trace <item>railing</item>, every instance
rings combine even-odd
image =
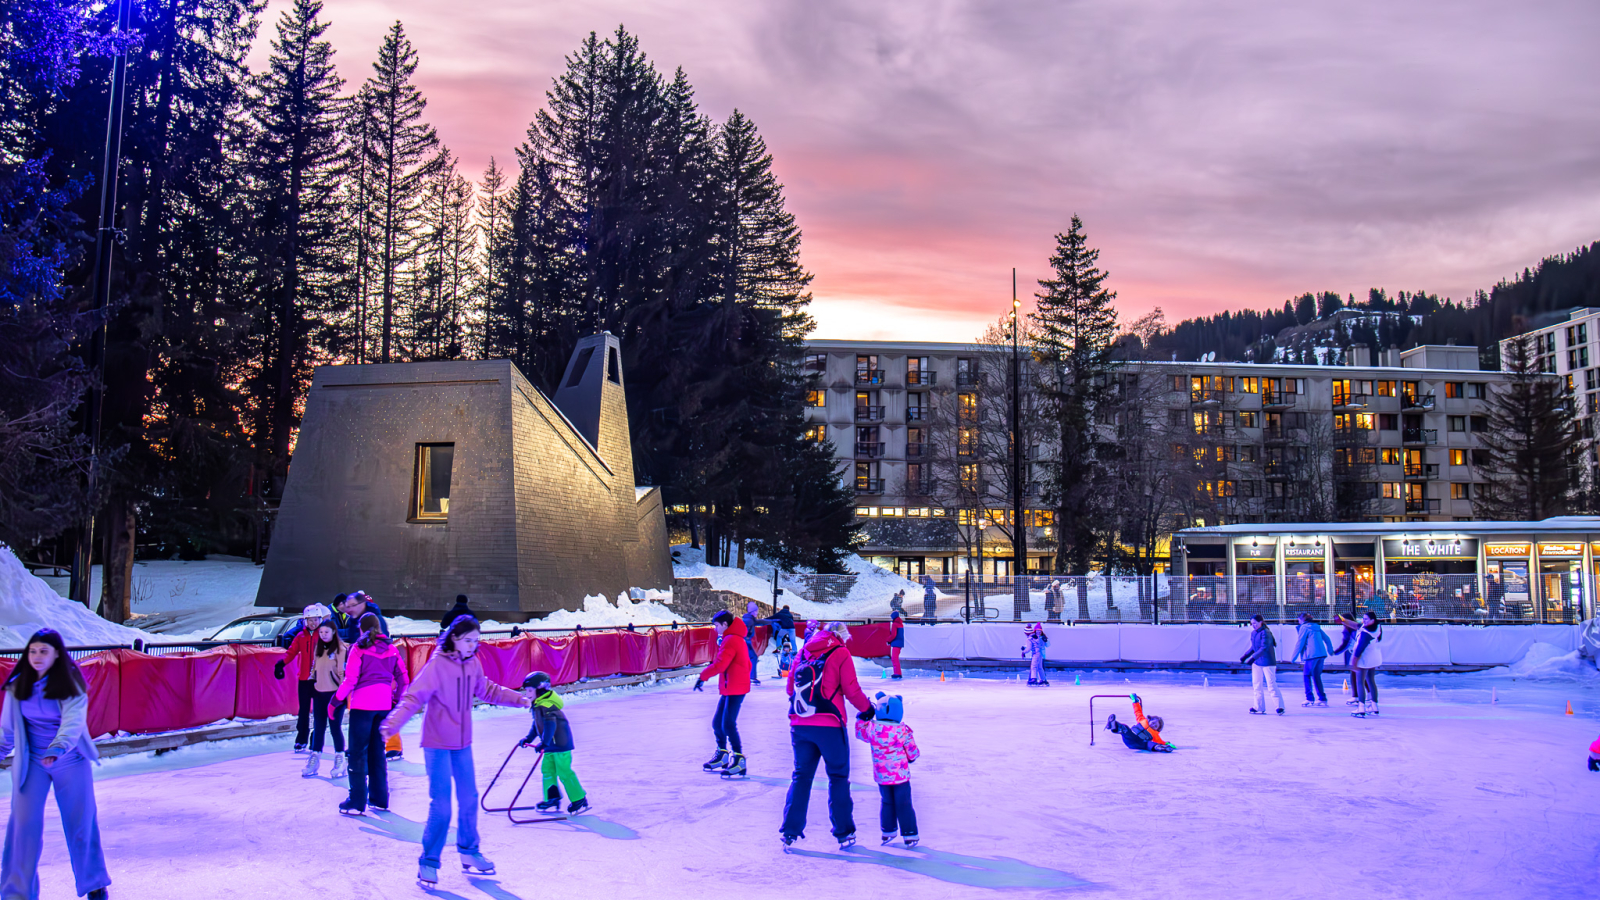
[[[1285,426],[1281,425],[1267,425],[1263,427],[1263,440],[1271,442],[1280,442],[1288,440],[1288,430]]]
[[[957,385],[962,387],[979,386],[982,382],[982,373],[978,372],[957,372]]]
[[[880,478],[876,478],[856,477],[856,494],[882,494],[884,491],[884,479]]]
[[[930,408],[917,406],[918,407],[908,407],[906,413],[906,417],[908,421],[925,421],[929,418]]]
[[[1283,392],[1285,391],[1264,391],[1262,395],[1262,407],[1289,407],[1295,405],[1296,394]]]
[[[1231,430],[1224,422],[1210,422],[1194,426],[1194,434],[1199,437],[1208,437],[1219,438],[1227,436]]]
[[[1364,427],[1352,426],[1336,426],[1334,430],[1334,440],[1341,443],[1370,443],[1372,430]]]
[[[855,444],[855,456],[859,458],[881,458],[884,454],[885,446],[885,442],[869,442],[857,441]]]
[[[1333,395],[1333,405],[1337,407],[1358,408],[1366,408],[1369,402],[1369,396],[1364,393],[1354,393],[1335,391]]]
[[[926,442],[907,442],[906,447],[906,457],[912,459],[918,459],[930,455],[931,445]]]
[[[874,385],[883,383],[884,375],[884,371],[880,369],[857,369],[855,381],[858,384],[872,384]]]
[[[936,384],[937,373],[931,371],[913,370],[907,371],[907,382],[908,386],[924,386]]]
[[[1428,410],[1434,409],[1435,404],[1435,395],[1431,393],[1424,394],[1409,392],[1402,392],[1402,408],[1409,410],[1413,409]]]
[[[883,420],[885,407],[881,406],[867,406],[859,405],[855,407],[855,417],[856,421],[878,422]]]
[[[1407,498],[1405,502],[1405,512],[1412,513],[1437,514],[1440,510],[1440,500],[1436,498]]]
[[[1191,404],[1198,404],[1213,405],[1222,403],[1223,398],[1222,392],[1210,389],[1191,390]]]
[[[1407,464],[1404,468],[1404,479],[1434,479],[1438,477],[1439,464]]]
[[[1402,444],[1414,444],[1433,445],[1437,443],[1437,429],[1408,428],[1403,430],[1402,439]]]
[[[1373,476],[1375,469],[1375,463],[1349,463],[1336,461],[1333,466],[1333,474],[1340,478],[1354,478],[1358,479]]]

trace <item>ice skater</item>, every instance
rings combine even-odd
[[[903,723],[903,697],[879,691],[872,699],[874,718],[856,722],[856,737],[871,746],[874,779],[879,789],[881,803],[880,808],[881,844],[886,845],[901,837],[906,847],[917,846],[919,835],[909,781],[909,766],[921,756],[911,728]]]
[[[299,753],[307,751],[314,693],[311,671],[311,658],[318,626],[331,615],[331,610],[323,604],[312,604],[304,607],[302,617],[281,636],[288,649],[286,656],[274,664],[274,678],[283,681],[288,665],[298,662],[296,669],[298,674],[296,727],[293,752]]]
[[[737,719],[743,703],[750,690],[751,662],[744,652],[745,623],[726,610],[717,613],[711,620],[720,640],[716,659],[696,679],[692,690],[702,691],[706,681],[717,676],[719,697],[712,722],[718,749],[713,757],[703,765],[703,771],[720,773],[725,777],[738,777],[746,775],[747,767],[737,726]]]
[[[785,848],[804,836],[812,784],[819,761],[825,764],[828,781],[828,803],[832,832],[842,850],[854,845],[856,837],[849,783],[849,745],[845,728],[845,701],[857,708],[860,718],[871,719],[876,714],[858,683],[848,644],[849,630],[843,623],[835,622],[818,631],[807,643],[786,683],[790,704],[791,741],[796,762],[786,797],[781,833]]]
[[[1379,715],[1378,700],[1375,672],[1382,663],[1380,643],[1382,639],[1382,629],[1374,612],[1367,610],[1362,613],[1360,628],[1356,633],[1355,643],[1351,655],[1351,667],[1352,677],[1360,707],[1351,715],[1358,718]]]
[[[892,613],[890,622],[891,634],[888,644],[892,666],[892,679],[900,681],[903,677],[900,659],[905,643],[905,632],[904,621],[900,612],[897,610]]]
[[[1133,726],[1118,722],[1114,714],[1109,716],[1105,728],[1121,736],[1126,746],[1130,749],[1153,752],[1171,752],[1175,749],[1173,745],[1165,741],[1160,732],[1165,722],[1158,716],[1146,716],[1142,708],[1142,701],[1135,692],[1130,695],[1137,725]]]
[[[1357,621],[1346,617],[1342,614],[1335,614],[1342,628],[1339,646],[1330,652],[1330,656],[1342,654],[1343,662],[1346,668],[1350,670],[1351,656],[1355,643],[1359,626]],[[1360,701],[1353,696],[1358,692],[1352,683],[1352,698],[1345,701],[1347,706],[1360,706]]]
[[[931,578],[925,575],[923,579],[924,590],[923,605],[923,619],[930,624],[936,621],[937,613],[937,600],[938,594],[934,583]]]
[[[1254,704],[1250,710],[1251,714],[1266,715],[1266,699],[1269,693],[1276,699],[1276,713],[1281,716],[1285,713],[1283,696],[1276,684],[1276,673],[1275,638],[1261,616],[1257,614],[1251,618],[1251,648],[1240,659],[1241,663],[1248,663],[1251,667]]]
[[[301,777],[316,777],[325,743],[325,733],[331,732],[334,751],[334,759],[330,777],[336,779],[347,774],[347,755],[342,725],[343,707],[338,707],[336,715],[330,716],[329,709],[342,679],[347,663],[348,648],[340,638],[333,624],[325,619],[316,628],[316,640],[310,660],[313,693],[312,710],[313,716],[309,747],[310,753]]]
[[[1298,618],[1298,635],[1294,654],[1290,661],[1292,663],[1303,658],[1303,683],[1306,701],[1302,703],[1303,707],[1324,707],[1328,706],[1322,678],[1324,665],[1332,646],[1321,626],[1307,613],[1301,613]]]
[[[381,724],[408,686],[409,679],[404,660],[388,636],[380,630],[379,617],[369,612],[361,617],[362,636],[349,652],[346,672],[335,694],[334,704],[349,705],[349,797],[338,806],[342,815],[363,816],[368,806],[381,811],[389,809],[389,794],[383,736],[380,732]]]
[[[458,806],[456,842],[463,870],[494,875],[495,865],[481,854],[477,818],[479,796],[472,752],[472,709],[474,697],[499,706],[529,707],[532,703],[520,693],[489,681],[476,654],[481,637],[479,622],[470,615],[460,615],[440,636],[433,654],[409,686],[392,714],[383,720],[379,732],[386,738],[398,733],[405,723],[424,707],[421,739],[430,800],[419,859],[418,882],[425,887],[435,887],[451,817],[452,781]]]
[[[88,731],[89,696],[86,680],[66,650],[59,632],[47,628],[38,630],[27,642],[20,660],[6,680],[0,714],[0,759],[18,750],[11,764],[11,804],[0,871],[0,896],[7,898],[38,898],[39,892],[38,866],[44,841],[45,807],[49,792],[54,788],[77,895],[97,900],[108,898],[109,877],[100,840],[91,763],[99,757]]]
[[[1589,746],[1588,764],[1589,771],[1600,771],[1600,737],[1597,737],[1595,741]]]
[[[1028,643],[1024,649],[1030,660],[1030,675],[1028,686],[1049,686],[1044,667],[1046,649],[1049,641],[1040,623],[1034,622],[1025,627],[1025,633]]]
[[[790,636],[784,636],[779,651],[778,669],[779,668],[779,677],[786,678],[792,669],[795,656],[795,649]]]
[[[566,810],[569,815],[576,815],[588,810],[590,805],[585,790],[572,769],[572,756],[575,746],[570,725],[563,710],[565,700],[554,691],[551,675],[537,670],[524,679],[523,690],[532,694],[533,726],[520,744],[538,750],[543,754],[541,767],[542,783],[545,799],[534,807],[541,812],[556,813],[560,811],[562,798],[560,786],[565,786],[570,800]]]

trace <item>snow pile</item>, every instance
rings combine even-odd
[[[666,624],[685,621],[657,599],[665,592],[649,591],[650,599],[634,601],[626,594],[621,594],[614,603],[601,595],[589,595],[584,598],[584,608],[580,611],[561,610],[550,614],[542,619],[528,623],[531,628],[569,628],[581,625],[587,629],[624,627],[629,624],[640,625]]]
[[[50,627],[60,632],[67,645],[131,644],[133,640],[147,638],[144,632],[106,621],[87,609],[61,596],[41,579],[31,574],[9,548],[0,546],[0,648],[22,648],[29,637],[41,627]]]
[[[263,570],[244,557],[213,555],[204,560],[141,560],[134,563],[130,596],[130,618],[136,627],[172,641],[205,639],[226,624],[238,618],[271,611],[253,606]],[[59,594],[66,595],[70,579],[62,576],[42,579]],[[102,566],[94,566],[90,594],[99,603]]]
[[[1521,659],[1509,666],[1497,667],[1490,671],[1495,674],[1509,674],[1514,677],[1534,680],[1557,681],[1600,681],[1600,674],[1595,667],[1582,659],[1578,651],[1567,652],[1552,643],[1535,642]]]
[[[845,568],[857,577],[848,594],[836,602],[818,603],[805,600],[788,585],[780,586],[778,605],[788,605],[796,616],[807,619],[887,617],[890,611],[890,601],[896,592],[904,590],[907,605],[920,604],[923,587],[852,554],[845,559]],[[705,564],[704,550],[678,544],[674,548],[674,573],[676,578],[706,578],[715,590],[732,591],[763,602],[771,602],[774,565],[753,554],[747,554],[745,568],[712,566]]]

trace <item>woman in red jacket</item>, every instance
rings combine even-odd
[[[719,638],[719,647],[716,660],[699,675],[693,690],[703,690],[704,682],[716,675],[719,679],[719,699],[713,719],[713,728],[719,751],[702,767],[705,772],[718,772],[729,777],[746,775],[746,763],[737,726],[737,718],[744,699],[751,689],[751,663],[745,640],[748,630],[744,622],[724,609],[711,619]],[[727,753],[731,743],[732,754]]]
[[[847,647],[849,632],[844,623],[831,623],[808,639],[803,656],[797,658],[788,678],[787,689],[790,700],[791,739],[795,765],[785,804],[784,818],[781,831],[785,849],[804,836],[810,792],[819,762],[824,765],[828,781],[828,805],[833,834],[843,851],[854,845],[856,839],[849,783],[849,741],[845,731],[849,705],[860,711],[858,718],[870,720],[875,712],[858,683],[851,653]]]

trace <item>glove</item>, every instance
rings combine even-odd
[[[692,690],[696,691],[703,692],[704,686],[704,680],[697,680],[693,686]]]
[[[274,678],[282,681],[285,676],[285,669],[286,661],[280,659],[274,663]]]
[[[1139,696],[1135,693],[1131,693],[1130,698],[1133,703],[1137,704],[1141,702]]]
[[[864,721],[869,721],[875,719],[875,711],[871,706],[866,709],[858,713],[858,719]]]

